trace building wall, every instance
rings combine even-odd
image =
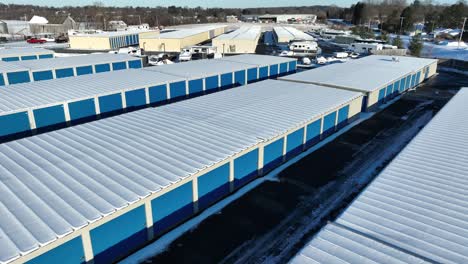
[[[223,52],[223,43],[224,45],[224,53],[227,54],[254,53],[255,53],[256,48],[258,43],[258,37],[256,40],[234,39],[219,40],[215,39],[213,41],[213,46],[215,46],[216,47],[218,52],[221,53]],[[234,50],[230,48],[235,48]]]
[[[139,201],[124,209],[116,212],[95,222],[28,255],[13,262],[18,263],[29,261],[29,263],[47,263],[57,258],[49,256],[63,256],[64,249],[72,250],[73,254],[85,262],[93,260],[97,263],[105,263],[117,261],[122,257],[162,234],[178,224],[259,176],[295,156],[308,147],[312,146],[328,135],[336,131],[340,114],[343,110],[355,108],[359,110],[362,98],[359,97],[329,112],[322,116],[313,118],[305,124],[291,129],[284,134],[244,150],[236,155],[190,177],[159,192]],[[348,115],[340,117],[347,123],[351,117],[351,111],[347,111]],[[329,131],[323,131],[326,123]]]
[[[75,36],[71,35],[70,37],[69,35],[70,44],[70,48],[73,49],[98,50],[109,50],[111,49],[109,39],[108,37],[86,36]]]

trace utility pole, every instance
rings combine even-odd
[[[404,17],[400,17],[400,35],[401,37],[402,29],[402,28]]]
[[[458,49],[460,49],[460,43],[461,43],[464,30],[466,21],[467,19],[467,17],[464,17],[462,29],[460,33],[460,35],[458,43]]]
[[[139,25],[142,25],[141,18],[140,14],[139,16],[138,14],[139,21]]]

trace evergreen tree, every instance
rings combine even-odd
[[[412,55],[415,56],[419,57],[423,48],[423,43],[421,39],[420,35],[415,35],[411,40],[409,45],[409,49]]]
[[[397,46],[399,50],[400,49],[405,48],[403,47],[403,43],[399,35],[393,39],[392,44],[393,46]]]

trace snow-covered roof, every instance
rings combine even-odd
[[[288,58],[276,56],[272,56],[255,54],[243,54],[241,55],[231,56],[227,56],[216,60],[219,60],[235,62],[236,62],[254,65],[259,66],[263,66],[273,64],[285,63],[297,60],[293,58]]]
[[[304,33],[304,32],[293,27],[284,27],[280,26],[282,27],[274,27],[273,29],[277,35],[279,39],[283,40],[288,41],[296,39],[309,40],[314,40],[314,39],[311,35]]]
[[[468,263],[468,109],[468,87],[459,91],[433,119],[354,201],[334,222],[322,229],[291,263],[333,263],[337,262],[358,263],[366,263],[370,261],[392,263],[420,263],[424,262],[437,263]]]
[[[24,48],[8,48],[0,49],[0,58],[6,57],[10,57],[15,56],[15,57],[22,56],[31,55],[54,54],[54,51],[46,49],[38,48],[32,48],[26,47]]]
[[[238,29],[229,33],[221,35],[212,40],[215,40],[213,41],[220,40],[255,40],[259,38],[261,34],[261,27],[259,26],[243,26]]]
[[[172,31],[166,32],[162,32],[158,35],[157,36],[151,35],[147,35],[140,37],[142,38],[171,39],[182,39],[191,36],[199,34],[220,28],[223,28],[227,26],[225,25],[207,25],[203,26],[200,26],[192,28],[188,28],[176,29]]]
[[[45,17],[34,15],[29,22],[29,23],[34,24],[47,24],[48,22],[48,21]]]

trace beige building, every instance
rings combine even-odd
[[[158,35],[150,35],[142,36],[139,43],[141,49],[142,47],[145,51],[160,52],[179,52],[185,47],[196,45],[204,42],[222,34],[224,34],[227,26],[225,25],[211,25],[207,26],[200,26],[192,28],[175,29],[175,30],[168,32],[163,32]]]
[[[293,40],[308,40],[313,41],[314,39],[311,35],[304,33],[304,32],[293,27],[289,27],[279,26],[273,28],[275,38],[278,43],[288,43]]]
[[[243,26],[236,30],[226,34],[221,35],[213,39],[212,43],[214,47],[216,47],[218,52],[224,54],[256,53],[255,52],[261,33],[261,26]]]
[[[112,50],[124,47],[139,45],[140,38],[146,36],[158,36],[160,32],[156,31],[118,31],[116,32],[105,32],[90,34],[81,33],[73,34],[69,34],[70,46],[71,49],[86,50]]]

